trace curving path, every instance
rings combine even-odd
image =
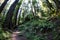
[[[21,33],[17,30],[13,32],[12,35],[12,40],[28,40],[23,36],[19,36],[19,33]]]

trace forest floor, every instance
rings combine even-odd
[[[46,37],[47,40],[60,40],[60,20],[54,22],[58,22],[56,23],[57,27],[53,27],[53,28],[47,30],[47,29],[45,30],[45,29],[41,32],[38,31],[37,35],[40,35]],[[13,31],[13,33],[12,33],[12,40],[27,40],[27,38],[23,36],[19,36],[20,33],[20,31],[17,29],[17,30]],[[25,33],[22,34],[25,35]],[[29,35],[29,34],[26,34]],[[44,32],[42,33],[42,32]],[[45,31],[45,32],[44,31]],[[44,40],[45,40],[45,39]]]
[[[12,32],[11,37],[12,37],[11,40],[27,40],[27,38],[23,36],[19,36],[20,33],[22,33],[19,30],[15,30]],[[51,32],[47,34],[47,38],[48,40],[52,40],[53,36],[54,33]],[[58,27],[56,28],[56,31],[58,34],[57,34],[57,39],[56,40],[60,40],[59,36],[60,37],[59,33],[60,33],[60,27]],[[40,33],[39,33],[40,34]],[[23,34],[24,35],[24,34]],[[55,40],[55,39],[54,40]]]
[[[19,33],[21,33],[17,30],[16,30],[12,32],[12,38],[10,39],[15,40],[28,40],[23,36],[19,36]]]

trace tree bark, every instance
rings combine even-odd
[[[3,1],[5,2],[0,6],[0,14],[7,3],[8,0]]]
[[[19,0],[15,0],[15,1],[11,6],[8,12],[7,13],[5,20],[3,24],[3,30],[5,30],[10,29],[10,31],[13,27],[12,19],[14,8],[15,10],[16,4],[17,4]]]
[[[60,9],[60,1],[58,0],[54,0],[55,3],[58,9]]]
[[[16,29],[18,25],[17,24],[17,18],[18,12],[20,8],[21,4],[23,0],[22,0],[18,2],[16,6],[18,7],[15,7],[14,13],[15,15],[14,14],[14,18],[13,21],[14,19],[13,25],[14,23],[14,29]]]

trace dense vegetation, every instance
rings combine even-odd
[[[27,40],[60,40],[60,7],[59,3],[60,5],[60,0],[16,0],[14,1],[10,0],[6,0],[1,4],[0,9],[0,37],[1,35],[0,40],[11,40],[11,33],[16,29],[20,30],[18,31],[22,33],[19,34],[19,36],[23,36],[27,38]]]

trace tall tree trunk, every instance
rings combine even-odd
[[[60,9],[60,1],[58,0],[54,0],[55,3],[58,9]]]
[[[0,14],[7,3],[8,0],[3,1],[5,2],[0,6]]]
[[[17,28],[18,24],[17,26],[17,18],[18,12],[20,8],[21,4],[23,0],[22,0],[18,2],[15,8],[13,17],[15,17],[13,19],[14,29]]]
[[[16,24],[17,22],[17,18],[18,12],[23,1],[24,0],[22,0],[17,4],[19,4],[16,12],[15,19],[15,25],[18,25]]]
[[[59,13],[60,9],[60,1],[58,0],[53,0],[55,3],[57,8],[56,15]]]
[[[13,27],[12,20],[13,12],[15,8],[17,3],[18,3],[19,0],[15,0],[15,1],[11,6],[8,12],[7,13],[6,18],[3,24],[3,30],[5,30],[10,29],[10,31]]]

